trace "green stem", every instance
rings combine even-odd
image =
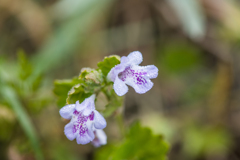
[[[106,95],[104,96],[106,96],[108,101],[112,100],[111,99],[111,97],[106,88],[109,86],[107,85],[105,86],[100,90]]]

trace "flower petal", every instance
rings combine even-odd
[[[107,137],[105,133],[102,129],[96,129],[96,135],[98,138],[101,144],[101,145],[105,145],[107,142]]]
[[[83,112],[84,117],[85,116],[89,116],[93,110],[89,109],[90,108],[85,108]]]
[[[145,93],[150,90],[153,86],[153,84],[150,79],[141,77],[140,75],[139,77],[135,78],[137,79],[129,78],[126,80],[126,84],[127,84],[133,87],[137,93],[141,94]]]
[[[115,78],[117,79],[115,79],[113,87],[117,95],[122,96],[128,92],[128,88],[124,82],[117,77]]]
[[[129,58],[125,56],[122,56],[121,59],[121,64],[125,64],[129,62]]]
[[[95,98],[96,98],[95,94],[92,95],[88,98],[84,100],[87,101],[87,108],[91,110],[95,110]]]
[[[88,129],[87,133],[91,139],[91,142],[95,137],[93,130],[94,126],[93,128],[93,123],[88,121],[86,124]]]
[[[77,111],[81,111],[87,108],[93,110],[95,109],[95,103],[94,105],[95,98],[95,94],[93,94],[93,95],[87,98],[80,104],[76,105],[76,109]]]
[[[146,77],[151,78],[149,79],[156,78],[157,78],[158,74],[158,68],[156,66],[152,65],[147,65],[149,66],[145,66],[144,71],[148,72],[147,73]]]
[[[94,127],[97,129],[101,129],[105,128],[107,124],[105,119],[104,118],[99,112],[95,110],[94,113]]]
[[[76,101],[76,109],[77,111],[81,111],[85,109],[86,107],[87,106],[83,104],[83,101],[80,105],[79,101]]]
[[[117,65],[111,69],[107,76],[107,79],[114,82],[116,77],[117,77],[120,72],[124,71],[125,67],[125,65],[123,64],[119,64]]]
[[[141,52],[137,51],[134,51],[130,53],[127,57],[128,57],[130,62],[128,63],[135,65],[136,65],[140,64],[143,60],[143,58]]]
[[[75,109],[75,104],[69,104],[71,105],[67,105],[60,109],[59,114],[60,112],[61,117],[65,118],[66,119],[71,119],[73,113]]]
[[[73,125],[70,121],[66,126],[65,124],[64,131],[64,132],[67,138],[72,141],[72,140],[76,138],[76,135],[73,131]]]
[[[79,134],[78,133],[76,138],[77,144],[86,144],[90,142],[91,140],[92,142],[92,138],[87,134],[87,131],[86,133],[82,135]]]
[[[96,147],[100,147],[101,145],[105,145],[107,142],[107,137],[104,131],[100,129],[95,129],[95,134],[96,136],[92,142],[92,144]]]
[[[134,71],[141,75],[147,78],[151,78],[149,79],[156,78],[158,75],[158,68],[156,66],[152,65],[142,66],[135,65],[130,68],[134,70],[136,70]]]

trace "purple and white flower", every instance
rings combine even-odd
[[[77,143],[80,144],[86,144],[95,139],[94,130],[96,129],[102,129],[106,127],[106,121],[102,115],[97,111],[95,110],[95,106],[94,102],[95,98],[95,95],[93,95],[88,98],[86,98],[80,105],[78,100],[75,105],[73,104],[67,105],[62,108],[61,108],[59,112],[62,117],[66,119],[71,119],[71,121],[65,126],[64,131],[64,132],[66,136],[69,140],[73,140],[76,138]]]
[[[150,79],[155,78],[158,76],[158,69],[155,65],[139,66],[139,65],[142,61],[143,60],[141,52],[137,51],[135,51],[130,53],[127,57],[125,56],[121,57],[121,63],[112,68],[108,74],[108,79],[114,82],[114,83],[113,87],[117,95],[121,96],[127,93],[128,89],[127,85],[132,86],[135,90],[137,93],[141,94],[145,93],[151,89],[153,85],[153,84]]]
[[[96,147],[100,147],[101,145],[105,145],[107,142],[107,137],[105,133],[102,129],[95,129],[94,132],[95,137],[92,142],[92,144]]]

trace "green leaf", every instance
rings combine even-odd
[[[79,100],[81,102],[86,98],[92,95],[92,94],[100,91],[102,86],[103,80],[103,76],[101,70],[97,70],[89,68],[83,68],[78,78],[76,77],[75,77],[71,80],[56,80],[54,83],[54,92],[58,97],[58,106],[63,106],[67,104],[73,104],[77,101]]]
[[[62,106],[66,105],[66,100],[68,96],[68,93],[73,86],[81,82],[80,81],[79,79],[75,77],[76,78],[65,80],[55,80],[54,84],[54,88],[53,92],[58,96],[57,105],[60,107],[64,107]]]
[[[99,69],[101,69],[104,76],[108,76],[107,75],[111,69],[112,68],[116,65],[120,63],[120,57],[116,55],[113,56],[105,57],[103,61],[98,63],[97,66],[98,64]]]
[[[94,93],[92,92],[86,92],[86,90],[85,90],[83,85],[79,84],[78,84],[74,86],[73,86],[71,90],[69,91],[67,99],[67,104],[72,104],[77,103],[75,102],[79,100],[80,103],[84,101],[84,99],[89,97]]]
[[[101,90],[101,86],[103,82],[103,76],[101,70],[99,71],[89,68],[83,68],[78,78],[80,83],[74,85],[68,93],[67,100],[67,104],[72,104],[79,100],[80,103],[86,98],[97,92],[98,92]]]
[[[168,144],[164,141],[162,136],[160,135],[153,135],[150,129],[148,128],[142,128],[139,123],[138,123],[131,127],[131,128],[126,136],[126,139],[122,142],[118,144],[112,145],[108,145],[98,150],[95,156],[96,160],[105,159],[118,160],[123,159],[146,160],[144,159],[151,160],[166,160],[167,158],[166,156],[169,148]]]

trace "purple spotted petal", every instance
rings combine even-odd
[[[116,78],[114,82],[113,88],[117,95],[122,96],[128,92],[128,87],[127,86],[122,80],[117,77]]]
[[[92,111],[92,112],[88,117],[90,121],[93,121],[94,119],[94,111]]]
[[[133,64],[131,65],[136,65],[140,64],[143,60],[143,58],[141,52],[137,51],[134,51],[132,52],[127,56],[130,62],[129,63]]]
[[[114,82],[116,77],[117,77],[119,73],[125,70],[125,65],[121,64],[119,64],[117,65],[111,69],[107,76],[107,79]]]
[[[66,119],[71,119],[72,117],[73,112],[75,109],[75,104],[69,104],[71,105],[67,105],[60,109],[59,114],[60,112],[61,117],[65,118]]]
[[[140,76],[135,79],[133,81],[132,79],[128,79],[126,80],[126,84],[127,84],[133,87],[136,92],[140,94],[146,93],[148,91],[153,87],[153,84],[150,79],[141,77]]]
[[[92,110],[88,108],[86,108],[85,110],[84,108],[83,115],[85,116],[89,116],[93,110]]]
[[[156,78],[158,75],[158,69],[157,67],[153,65],[144,66],[140,66],[134,65],[136,66],[132,66],[131,69],[135,70],[135,72],[137,72],[146,78],[151,78],[149,79]]]
[[[119,79],[123,81],[122,82],[127,84],[133,87],[137,93],[141,94],[145,93],[152,88],[153,84],[149,78],[148,77],[148,72],[145,70],[149,68],[155,68],[153,67],[141,67],[136,65],[127,68],[122,72],[119,75]],[[150,76],[152,76],[151,74]]]
[[[66,126],[65,124],[64,131],[64,132],[67,138],[72,141],[73,140],[76,138],[76,134],[73,132],[73,125],[70,121]]]
[[[89,117],[83,115],[82,112],[77,113],[79,114],[76,113],[75,117],[72,119],[73,125],[73,134],[74,132],[77,136],[76,135],[76,140],[78,144],[86,144],[93,140],[94,139],[93,128],[93,121],[91,121],[90,122]]]
[[[91,139],[91,142],[95,137],[93,130],[93,123],[88,121],[86,124],[88,129],[87,133]]]
[[[77,144],[83,144],[83,145],[88,143],[92,141],[92,138],[86,133],[81,135],[79,134],[78,133],[76,138]]]
[[[107,124],[105,119],[104,118],[99,112],[95,110],[94,113],[94,127],[97,129],[101,129],[105,128]]]

